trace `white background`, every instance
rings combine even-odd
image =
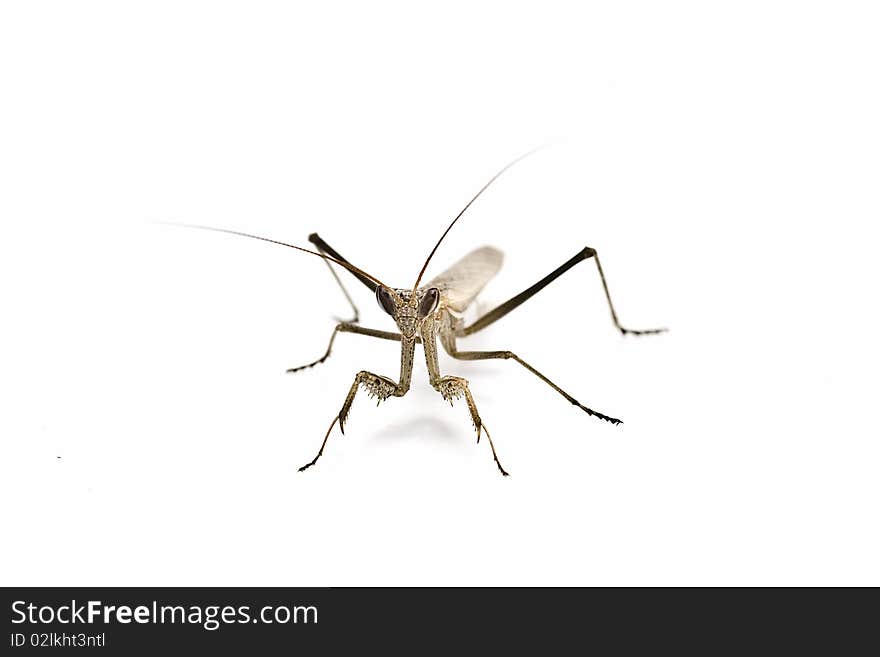
[[[6,3],[0,13],[0,273],[2,277],[2,583],[25,585],[392,585],[879,584],[876,257],[880,152],[877,16],[869,3],[600,3],[323,4],[308,10],[289,3]],[[598,247],[622,321],[633,327],[670,326],[664,337],[621,338],[611,325],[593,264],[583,263],[502,321],[462,344],[473,349],[513,349],[587,404],[625,421],[619,428],[585,416],[513,362],[441,363],[445,372],[467,376],[511,479],[498,476],[485,440],[476,446],[464,405],[451,409],[428,385],[420,350],[411,393],[377,408],[359,396],[343,437],[335,431],[318,466],[301,475],[360,368],[397,376],[399,346],[344,334],[327,364],[296,376],[283,371],[319,356],[347,304],[319,259],[251,240],[154,224],[165,219],[239,229],[301,244],[315,230],[353,262],[394,286],[408,286],[445,225],[488,178],[513,157],[542,143],[550,146],[511,169],[471,208],[437,253],[433,274],[479,244],[492,243],[506,251],[505,267],[480,298],[483,311],[522,290],[587,245]],[[365,288],[352,283],[366,326],[393,328]]]

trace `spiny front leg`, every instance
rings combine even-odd
[[[354,382],[338,415],[340,426],[340,430],[344,435],[344,425],[359,387],[363,387],[370,397],[377,399],[377,405],[389,397],[398,395],[398,384],[386,377],[366,371],[361,371],[356,376]]]
[[[310,462],[299,468],[300,472],[304,471],[315,464],[322,454],[330,434],[338,420],[341,431],[344,435],[344,425],[359,387],[363,386],[370,396],[378,399],[377,405],[389,397],[398,394],[398,384],[385,377],[365,371],[361,371],[357,374],[343,405],[339,413],[334,417],[333,421],[327,431],[317,454]]]
[[[497,456],[491,436],[487,428],[482,421],[473,398],[469,389],[468,381],[464,378],[453,376],[444,376],[437,381],[434,386],[452,406],[455,399],[465,398],[477,435],[478,444],[484,429],[489,441],[495,463],[503,476],[509,476],[508,472],[504,470]]]
[[[302,472],[314,465],[321,456],[325,447],[330,434],[333,428],[338,420],[338,415],[333,420],[325,435],[319,450],[315,457],[308,463],[298,469],[299,472]]]

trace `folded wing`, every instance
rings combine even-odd
[[[473,251],[458,261],[449,268],[430,281],[426,286],[440,289],[441,297],[449,308],[457,312],[463,312],[493,276],[500,270],[503,260],[503,255],[501,251],[491,246],[484,246]]]

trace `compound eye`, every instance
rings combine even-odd
[[[382,286],[377,286],[376,293],[377,300],[380,306],[386,313],[393,316],[395,312],[396,306],[391,292],[386,288]]]
[[[438,306],[440,298],[440,293],[438,288],[429,288],[426,292],[419,304],[418,313],[420,318],[425,318],[436,310]]]

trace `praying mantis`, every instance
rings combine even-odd
[[[315,250],[247,233],[208,226],[180,225],[236,235],[273,243],[323,258],[354,311],[354,317],[335,326],[324,354],[313,362],[286,370],[293,374],[324,362],[330,355],[338,333],[352,333],[379,339],[399,342],[401,347],[400,368],[397,379],[363,370],[356,374],[339,412],[334,417],[314,458],[299,469],[300,473],[315,465],[322,455],[334,427],[338,424],[342,433],[357,392],[362,389],[379,404],[393,397],[404,397],[410,389],[416,345],[421,344],[426,361],[430,385],[449,403],[464,398],[479,442],[483,432],[487,437],[495,464],[502,475],[509,475],[500,462],[490,433],[478,410],[467,379],[459,376],[441,374],[437,342],[455,360],[476,361],[495,359],[512,360],[540,379],[570,403],[591,416],[619,425],[621,420],[597,411],[583,404],[514,352],[507,350],[479,351],[459,350],[458,339],[479,332],[508,314],[579,263],[588,260],[594,260],[614,325],[622,335],[646,335],[666,332],[665,328],[634,330],[623,327],[619,321],[596,249],[586,246],[568,260],[542,279],[469,324],[464,321],[463,314],[486,284],[501,269],[503,254],[492,246],[484,246],[473,251],[425,284],[420,285],[430,262],[450,230],[488,187],[508,169],[531,153],[529,152],[512,161],[494,175],[470,200],[447,227],[429,254],[411,288],[393,288],[351,263],[315,233],[308,237]],[[360,325],[357,307],[333,268],[333,264],[343,267],[374,293],[379,307],[395,321],[398,332],[370,328]]]

